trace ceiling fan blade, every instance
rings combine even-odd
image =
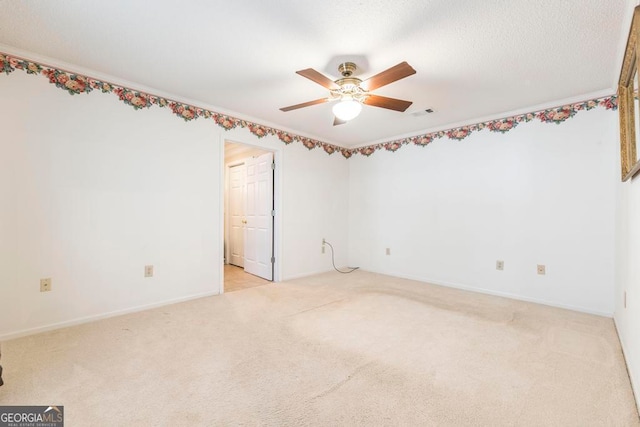
[[[333,90],[341,88],[336,83],[317,71],[311,68],[300,70],[301,71],[296,71],[296,73],[313,81],[330,90]]]
[[[286,107],[280,108],[281,111],[285,112],[297,109],[306,107],[323,103],[327,102],[330,100],[327,98],[321,98],[323,99],[318,99],[311,101]]]
[[[342,120],[337,117],[334,117],[333,127],[334,126],[335,126],[347,123],[347,121]]]
[[[398,99],[385,97],[377,95],[369,95],[364,99],[363,103],[367,105],[389,109],[397,111],[404,112],[413,102]]]
[[[409,76],[415,74],[416,70],[411,67],[406,61],[399,64],[371,77],[359,85],[364,91],[371,91],[391,83]]]

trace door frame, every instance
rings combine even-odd
[[[225,236],[226,231],[225,208],[225,194],[227,182],[227,172],[225,162],[225,142],[247,145],[266,151],[271,151],[274,155],[274,162],[275,166],[273,184],[274,209],[275,213],[273,220],[273,256],[275,256],[275,262],[273,268],[273,282],[280,282],[282,273],[282,239],[283,235],[282,224],[282,197],[283,181],[282,177],[283,163],[283,151],[281,147],[268,147],[263,144],[248,142],[243,141],[239,139],[229,139],[221,135],[219,152],[220,154],[219,166],[220,174],[219,197],[219,215],[220,221],[219,226],[219,230],[221,238],[219,244],[219,294],[224,294]]]

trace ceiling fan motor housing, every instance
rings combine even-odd
[[[362,102],[365,95],[365,92],[360,87],[362,80],[356,77],[351,77],[353,73],[357,68],[355,64],[351,62],[346,62],[339,65],[338,69],[343,77],[334,82],[341,88],[330,91],[333,98],[340,98],[344,100],[349,99],[353,99]]]
[[[357,68],[354,62],[346,62],[339,65],[338,70],[343,77],[349,77],[354,73]]]
[[[366,97],[367,93],[359,87],[361,80],[356,78],[343,78],[336,81],[336,82],[341,88],[330,91],[332,98],[349,99],[353,99],[361,102]]]

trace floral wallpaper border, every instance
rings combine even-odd
[[[186,121],[202,118],[212,120],[219,126],[227,130],[239,127],[248,129],[257,139],[270,135],[275,136],[287,145],[297,141],[310,150],[320,146],[328,155],[338,151],[347,159],[356,153],[367,157],[380,150],[395,152],[402,146],[409,145],[425,146],[437,139],[446,137],[450,139],[459,141],[467,137],[472,133],[485,129],[494,132],[506,133],[521,123],[537,120],[542,122],[559,124],[576,115],[579,111],[602,107],[608,110],[617,110],[617,97],[613,95],[535,112],[517,115],[495,120],[395,140],[356,148],[346,148],[222,114],[217,112],[131,89],[82,75],[51,67],[32,61],[0,52],[0,73],[9,74],[16,70],[23,70],[29,74],[46,76],[50,83],[72,95],[91,92],[94,90],[118,96],[119,100],[137,110],[154,106],[169,109],[174,114]]]
[[[576,115],[579,111],[588,110],[598,107],[602,107],[608,110],[617,110],[617,96],[613,95],[605,97],[571,104],[530,113],[522,114],[485,122],[424,134],[352,149],[352,154],[356,152],[365,156],[369,156],[378,150],[385,150],[394,152],[404,145],[411,145],[425,146],[435,140],[446,137],[452,140],[462,140],[472,133],[485,129],[495,132],[506,133],[522,123],[538,120],[542,122],[559,124]]]

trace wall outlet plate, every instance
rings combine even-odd
[[[542,265],[538,264],[537,267],[537,274],[541,275],[545,275],[546,273],[546,269],[545,265]]]
[[[497,260],[496,263],[496,270],[500,270],[500,271],[504,270],[504,261],[500,260]]]
[[[391,251],[390,248],[386,248],[386,252],[385,250],[386,255],[390,255]]]
[[[153,265],[146,265],[144,269],[144,277],[153,277],[154,272],[154,268]]]
[[[52,287],[51,286],[51,278],[42,278],[44,279],[40,279],[40,292],[47,292],[51,291]]]

